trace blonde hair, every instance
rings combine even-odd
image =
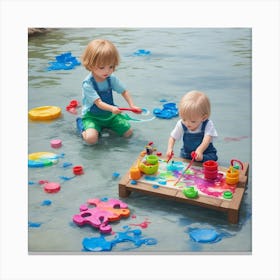
[[[183,120],[187,119],[191,119],[198,116],[206,119],[209,118],[211,111],[211,107],[209,98],[202,92],[194,90],[185,94],[182,98],[179,104],[179,112],[180,116]]]
[[[120,58],[119,55],[117,48],[115,47],[113,43],[108,40],[102,39],[95,39],[88,44],[81,58],[82,63],[87,70],[92,71],[93,67],[99,67],[107,65],[113,65],[115,71],[115,67],[119,65]]]

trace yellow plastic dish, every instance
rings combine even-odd
[[[32,109],[28,112],[29,118],[32,120],[51,120],[60,117],[61,113],[61,108],[56,106],[40,106],[42,107],[37,107]]]

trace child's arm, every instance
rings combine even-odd
[[[166,156],[167,158],[171,157],[172,153],[173,153],[173,149],[176,141],[171,135],[168,141],[168,145],[167,147]]]
[[[131,108],[138,110],[142,110],[140,108],[134,105],[132,98],[130,95],[130,94],[126,89],[122,94],[123,97],[126,101],[130,107]]]
[[[123,112],[116,106],[111,105],[104,102],[99,98],[94,102],[97,107],[103,110],[108,111],[109,111],[115,114],[119,114]]]
[[[195,152],[196,154],[196,158],[194,158],[198,161],[202,161],[203,157],[203,154],[204,152],[207,148],[212,140],[212,136],[208,135],[205,135],[202,142],[197,148]]]

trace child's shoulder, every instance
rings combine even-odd
[[[84,84],[85,83],[89,83],[91,81],[92,75],[90,72],[84,79],[82,83]]]

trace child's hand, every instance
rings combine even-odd
[[[198,161],[202,161],[203,159],[203,153],[202,153],[198,150],[196,150],[195,153],[196,157],[195,155],[195,160]]]
[[[173,157],[174,154],[172,149],[168,149],[166,153],[166,158],[168,159],[172,157]]]
[[[134,113],[139,114],[143,113],[142,112],[142,109],[136,106],[131,106],[131,109],[135,110],[134,111]]]
[[[114,114],[119,114],[123,112],[118,108],[119,107],[114,106],[112,106],[112,111],[110,111]]]

